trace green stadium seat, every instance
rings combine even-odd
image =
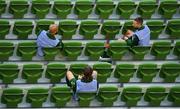
[[[84,69],[87,65],[88,67],[88,64],[82,63],[74,63],[72,64],[71,64],[69,69],[73,74],[75,77],[76,78],[78,78],[78,75],[82,75],[84,71]]]
[[[77,92],[77,95],[79,99],[78,103],[79,101],[79,106],[82,107],[88,107],[89,106],[91,101],[96,97],[96,92]]]
[[[13,83],[14,80],[18,78],[19,68],[18,70],[18,65],[16,64],[0,64],[0,79],[1,79],[3,83],[8,84],[9,83]]]
[[[82,49],[83,49],[82,44],[81,42],[76,42],[78,41],[74,42],[76,41],[72,42],[64,42],[64,46],[63,55],[67,57],[67,59],[72,60],[76,60],[78,57],[79,56],[81,55]]]
[[[169,101],[173,102],[173,105],[176,106],[180,106],[180,102],[179,104],[180,100],[180,86],[174,86],[172,87],[171,87],[168,97],[168,101]]]
[[[74,12],[77,16],[78,14],[78,18],[83,19],[89,18],[88,17],[88,15],[91,14],[93,7],[93,2],[90,0],[77,0],[75,4]]]
[[[44,60],[54,60],[56,55],[58,55],[60,51],[60,48],[58,47],[45,47],[41,50],[43,50],[44,56]]]
[[[31,12],[36,15],[36,17],[41,19],[46,17],[46,16],[49,12],[51,5],[48,0],[33,0],[32,3],[32,5]]]
[[[114,73],[114,77],[117,78],[119,82],[129,82],[130,78],[132,78],[135,72],[136,71],[135,66],[134,64],[120,64],[116,65],[116,68]]]
[[[39,107],[42,107],[43,102],[45,102],[47,98],[48,94],[48,89],[44,88],[39,88],[41,87],[37,88],[33,88],[29,89],[27,93],[26,102],[31,103],[31,107],[34,107],[32,108],[37,107],[35,108]]]
[[[150,103],[148,104],[151,106],[160,106],[161,102],[164,100],[167,95],[166,90],[164,87],[159,87],[161,86],[157,87],[159,86],[152,86],[148,88],[147,88],[146,92],[144,96],[144,100]]]
[[[136,106],[138,102],[138,100],[139,102],[142,96],[143,96],[142,89],[141,87],[133,86],[128,86],[130,87],[125,87],[123,90],[122,94],[121,95],[121,100],[127,103],[125,104],[128,106]]]
[[[155,11],[158,5],[156,4],[156,0],[143,0],[139,2],[138,10],[138,14],[140,14],[142,18],[146,19],[147,17],[147,19],[151,18],[152,15]]]
[[[24,95],[23,92],[23,90],[18,88],[6,88],[2,90],[4,91],[3,92],[1,98],[1,102],[7,105],[5,106],[9,108],[14,108],[18,106],[19,103],[21,103]]]
[[[56,83],[60,82],[62,78],[64,78],[67,71],[66,65],[61,63],[49,63],[47,66],[46,72],[45,75],[46,78],[50,79],[51,84],[52,83]]]
[[[94,35],[98,33],[98,30],[100,26],[97,21],[89,20],[87,21],[82,21],[80,25],[79,34],[82,35],[83,35],[84,39],[93,39]]]
[[[127,46],[126,42],[122,41],[124,42],[116,41],[112,41],[114,42],[110,42],[110,48],[108,50],[108,55],[111,56],[112,59],[114,60],[118,60],[122,59],[122,58],[126,53],[127,52],[129,47]]]
[[[100,18],[104,19],[108,19],[109,17],[112,13],[115,6],[116,5],[114,5],[112,0],[97,0],[96,2],[96,6],[95,13],[100,16]]]
[[[68,102],[71,100],[72,93],[70,88],[66,86],[56,86],[52,88],[51,93],[50,101],[56,104],[54,105],[57,107],[64,107],[67,103]]]
[[[178,19],[174,19],[176,20],[170,20],[167,25],[167,27],[165,31],[166,33],[170,35],[171,38],[176,38],[180,39],[180,29],[179,31],[180,25],[180,20]]]
[[[33,27],[34,27],[31,21],[16,21],[14,25],[13,32],[16,36],[17,34],[18,39],[27,39],[28,37],[28,35],[32,34]]]
[[[155,56],[156,59],[166,59],[166,56],[170,53],[171,49],[171,42],[167,41],[157,41],[159,42],[154,42],[152,46],[151,53],[151,54]]]
[[[62,39],[72,39],[72,36],[75,34],[78,27],[77,23],[75,22],[77,21],[69,20],[63,20],[65,21],[60,21],[59,24],[59,34],[62,35]]]
[[[99,100],[102,104],[100,105],[105,106],[106,106],[110,107],[114,105],[112,104],[117,100],[120,93],[120,91],[118,91],[118,87],[112,86],[104,86],[103,88],[103,86],[99,88],[98,97],[98,102]]]
[[[136,29],[131,25],[133,25],[133,21],[131,20],[129,20],[125,22],[123,27],[122,29],[122,33],[123,35],[128,31],[126,30],[130,30],[134,31]]]
[[[26,80],[27,83],[37,83],[38,79],[41,77],[43,70],[42,65],[40,64],[24,64],[23,67],[22,74],[22,78]]]
[[[1,15],[1,14],[5,13],[5,10],[7,5],[5,1],[6,0],[0,0],[0,17]]]
[[[161,20],[149,20],[151,21],[147,21],[146,23],[148,26],[150,30],[150,38],[153,39],[157,39],[160,34],[161,34],[165,27],[164,22]]]
[[[5,42],[0,42],[0,60],[8,60],[10,56],[12,56],[13,55],[14,45],[13,43],[4,41]]]
[[[17,56],[21,57],[22,60],[32,60],[33,56],[35,56],[37,51],[37,47],[36,42],[30,41],[28,42],[20,42],[18,43]]]
[[[173,53],[174,55],[178,56],[179,60],[180,58],[180,41],[176,41],[176,42]]]
[[[149,53],[147,52],[149,52],[151,47],[149,46],[134,46],[130,48],[131,53],[132,51],[133,57],[135,60],[143,60],[145,55]]]
[[[97,70],[97,81],[101,83],[105,83],[106,82],[108,77],[110,77],[111,74],[113,69],[111,67],[113,66],[109,63],[95,63],[93,66],[93,68],[96,72]]]
[[[71,12],[73,5],[72,5],[70,0],[55,0],[54,2],[53,13],[57,15],[59,18],[63,18],[63,19],[67,18],[67,14],[68,16]]]
[[[136,4],[131,0],[121,0],[118,4],[117,8],[116,13],[122,17],[122,18],[126,18],[126,19],[130,18],[130,17],[134,12],[136,8]]]
[[[49,26],[52,24],[54,24],[54,21],[52,20],[40,20],[36,21],[36,28],[35,32],[37,36],[40,32],[40,31],[45,30],[47,30],[45,31],[49,30]]]
[[[10,1],[9,12],[9,13],[13,14],[14,18],[23,18],[24,16],[24,14],[26,14],[28,10],[28,5],[29,7],[27,0],[13,0],[15,1]]]
[[[8,33],[9,35],[10,27],[12,25],[10,25],[8,20],[0,20],[0,39],[5,39],[5,37]]]
[[[90,59],[93,60],[98,60],[100,56],[102,56],[104,52],[104,43],[102,42],[95,41],[97,42],[90,42],[86,43],[85,54],[87,57],[88,55]]]
[[[179,77],[180,73],[180,64],[178,63],[164,63],[161,67],[160,75],[159,76],[164,79],[165,82],[175,82],[177,77]]]
[[[121,26],[120,22],[116,21],[105,21],[102,26],[101,30],[101,34],[104,35],[104,36],[109,38],[110,39],[114,39],[115,37],[119,32],[121,28]]]
[[[175,14],[177,9],[178,9],[178,5],[177,0],[161,0],[160,5],[158,11],[164,18],[168,18],[168,19],[172,18],[173,14]]]
[[[141,82],[152,82],[153,78],[156,76],[159,71],[158,67],[157,69],[157,64],[151,63],[147,63],[139,65],[139,67],[137,73],[137,77],[141,79]]]

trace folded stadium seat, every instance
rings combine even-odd
[[[113,68],[110,68],[113,66],[109,63],[95,63],[93,66],[93,68],[96,72],[97,70],[97,81],[101,83],[105,83],[106,82],[108,77],[110,77],[110,76],[112,72]]]
[[[180,39],[180,29],[179,31],[180,25],[180,19],[176,19],[174,20],[170,20],[167,25],[167,27],[165,31],[166,33],[170,35],[171,38],[176,38]]]
[[[52,24],[54,24],[54,21],[52,20],[40,20],[36,21],[36,28],[35,32],[37,36],[40,32],[40,31],[45,30],[47,30],[45,31],[49,30],[49,26]]]
[[[135,28],[132,26],[133,22],[132,20],[129,20],[125,22],[123,28],[122,29],[122,33],[124,36],[128,29],[129,30],[135,31]]]
[[[68,16],[71,12],[73,5],[72,5],[70,0],[55,0],[54,2],[53,13],[57,15],[57,17],[65,19],[66,17],[67,19],[67,14]]]
[[[114,60],[118,60],[122,59],[122,58],[126,53],[128,50],[129,46],[127,46],[126,42],[122,41],[124,42],[116,41],[112,41],[114,42],[110,42],[110,48],[108,50],[108,55],[111,56],[112,59]]]
[[[70,65],[69,71],[71,71],[75,77],[77,79],[78,79],[78,75],[82,75],[84,71],[84,69],[87,65],[88,67],[88,64],[82,63],[74,63]]]
[[[42,19],[46,17],[46,16],[49,12],[51,5],[48,0],[32,0],[32,5],[31,12],[36,15],[37,18]]]
[[[98,100],[99,101],[103,104],[100,105],[105,106],[109,106],[109,107],[113,106],[113,103],[117,100],[120,93],[120,91],[118,91],[118,87],[114,86],[104,86],[103,88],[103,86],[99,88],[98,97],[97,96]]]
[[[149,53],[151,47],[149,46],[134,46],[129,49],[132,53],[133,54],[133,58],[136,60],[143,60],[145,55]]]
[[[168,101],[174,102],[173,103],[173,105],[176,106],[180,106],[180,95],[179,97],[180,93],[180,86],[173,86],[173,88],[172,86],[168,95]]]
[[[150,30],[150,39],[158,39],[158,36],[161,34],[165,27],[164,22],[165,21],[159,20],[149,20],[151,21],[147,21],[146,24],[149,28]]]
[[[59,83],[60,82],[62,78],[64,78],[67,71],[66,65],[65,64],[57,63],[49,63],[47,66],[46,72],[45,75],[46,78],[50,79],[50,82],[53,83]]]
[[[51,89],[51,94],[50,101],[56,104],[54,105],[57,107],[62,107],[66,106],[67,102],[69,102],[71,99],[72,93],[70,88],[66,86],[56,86]]]
[[[132,106],[136,106],[138,102],[139,100],[140,102],[140,100],[143,95],[142,88],[137,86],[128,86],[130,87],[125,87],[123,90],[122,94],[121,95],[121,100],[125,102],[127,103],[125,104],[129,107]]]
[[[62,52],[65,57],[67,57],[68,60],[76,60],[78,57],[79,55],[80,57],[83,47],[81,42],[74,41],[72,42],[64,42],[64,48]]]
[[[159,86],[150,86],[152,87],[148,87],[144,96],[144,100],[150,103],[148,104],[151,106],[160,106],[161,102],[164,100],[167,95],[166,90],[164,87],[159,87],[161,86],[157,87]]]
[[[33,56],[35,56],[37,51],[37,47],[36,42],[30,41],[28,42],[20,42],[18,43],[17,56],[21,57],[22,60],[32,60]]]
[[[96,92],[77,92],[77,94],[79,99],[78,103],[79,101],[79,106],[84,107],[89,107],[90,103],[94,98],[95,100],[96,94]]]
[[[155,11],[158,5],[157,3],[156,5],[156,0],[143,0],[139,2],[138,11],[137,9],[138,13],[139,14],[140,14],[142,18],[147,19],[151,18],[152,15]]]
[[[160,14],[165,18],[169,19],[172,18],[173,14],[175,14],[177,9],[178,9],[178,5],[177,0],[161,0],[160,3],[159,9],[158,10],[159,14]]]
[[[88,17],[88,15],[90,15],[93,9],[93,5],[94,7],[92,0],[77,0],[75,4],[74,12],[77,16],[78,14],[78,18],[83,19],[89,18]]]
[[[9,34],[10,29],[11,25],[10,25],[8,20],[0,20],[0,39],[5,39],[5,37],[8,33]]]
[[[9,57],[13,55],[14,48],[14,44],[11,42],[7,42],[3,41],[5,42],[0,42],[0,59],[1,61],[5,60],[9,60]]]
[[[153,78],[156,77],[156,76],[159,71],[158,67],[157,69],[157,64],[151,63],[147,63],[139,65],[139,67],[137,73],[137,77],[141,79],[141,82],[152,82]]]
[[[119,82],[129,82],[130,78],[132,78],[135,72],[136,72],[135,65],[133,64],[120,64],[116,65],[116,68],[114,73],[114,77],[118,79]]]
[[[94,38],[94,34],[95,36],[98,32],[98,28],[99,30],[100,26],[98,22],[93,20],[88,20],[86,21],[82,21],[80,25],[79,34],[83,36],[85,40],[86,39],[93,39]]]
[[[96,3],[95,14],[96,12],[97,16],[98,14],[101,19],[108,19],[111,14],[112,14],[113,10],[115,7],[115,6],[112,0],[97,0]]]
[[[164,79],[164,82],[175,82],[176,78],[179,77],[180,73],[180,64],[178,63],[166,63],[161,66],[160,75],[159,76]]]
[[[28,37],[28,35],[32,34],[33,27],[34,27],[32,23],[32,21],[15,21],[13,30],[13,34],[14,34],[18,36],[18,39],[27,39]]]
[[[38,79],[41,77],[43,70],[42,65],[40,64],[24,64],[23,67],[22,74],[22,78],[26,80],[27,83],[37,83]]]
[[[28,4],[27,0],[16,0],[14,1],[10,1],[9,12],[9,13],[13,14],[14,18],[22,18],[25,16],[23,15],[27,13],[29,4]]]
[[[136,4],[131,0],[121,0],[118,4],[116,12],[119,16],[120,14],[120,17],[127,19],[131,17],[130,16],[134,13],[136,8]]]
[[[105,21],[102,26],[101,30],[101,34],[104,35],[104,36],[109,38],[110,39],[114,39],[116,35],[117,34],[118,34],[121,28],[121,26],[120,22],[116,21]]]
[[[173,53],[174,55],[178,56],[179,60],[180,58],[180,41],[176,41],[176,42]]]
[[[60,51],[60,47],[45,47],[41,50],[43,50],[44,56],[44,60],[49,60],[47,61],[54,60],[56,55],[58,55]]]
[[[5,11],[7,5],[5,1],[6,0],[0,0],[0,8],[1,6],[0,11],[0,15],[1,17],[1,13],[2,15]]]
[[[18,88],[6,88],[2,90],[4,91],[3,92],[1,98],[1,102],[4,104],[6,104],[6,107],[10,108],[14,108],[18,106],[19,103],[21,103],[24,95],[23,92],[23,90]]]
[[[155,56],[156,59],[166,59],[166,57],[170,52],[172,47],[171,46],[171,42],[169,41],[157,41],[159,42],[154,42],[152,46],[151,53],[151,54]]]
[[[0,64],[0,79],[1,79],[3,83],[8,84],[9,83],[13,83],[14,80],[18,78],[19,68],[18,70],[18,65],[16,64]]]
[[[105,43],[101,42],[95,41],[97,42],[90,42],[86,43],[85,54],[87,56],[89,56],[90,60],[98,60],[100,56],[102,56],[104,52],[104,44]]]
[[[31,103],[31,107],[35,108],[33,107],[40,107],[38,108],[42,107],[43,102],[45,102],[47,98],[48,94],[48,89],[44,88],[43,88],[37,87],[39,88],[33,88],[29,89],[27,93],[26,102]]]
[[[59,24],[59,34],[62,35],[62,39],[72,39],[72,36],[75,34],[78,27],[77,23],[75,22],[77,21],[69,20],[63,20],[65,21],[60,21]]]

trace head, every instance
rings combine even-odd
[[[49,27],[49,31],[51,35],[55,36],[58,32],[58,25],[54,24],[51,24]]]
[[[88,67],[85,67],[82,79],[83,81],[88,82],[92,81],[93,77],[92,76],[93,70],[90,66],[86,66]]]
[[[141,17],[137,17],[139,18],[134,19],[133,24],[132,24],[134,28],[140,28],[141,27],[143,23],[143,19]]]

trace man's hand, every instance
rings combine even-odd
[[[127,30],[126,34],[124,35],[127,36],[128,38],[133,36],[134,32],[130,30]]]

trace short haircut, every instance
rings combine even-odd
[[[142,17],[138,17],[134,19],[134,20],[142,25],[143,23],[143,18]]]

